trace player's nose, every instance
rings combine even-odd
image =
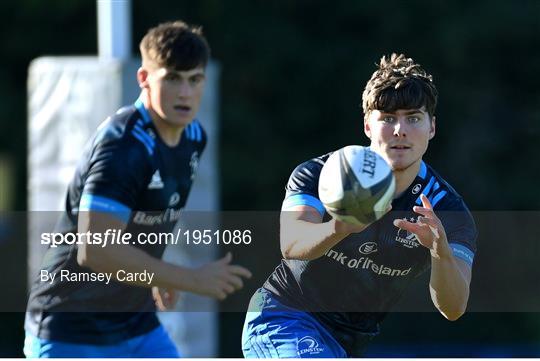
[[[405,137],[406,135],[406,124],[405,120],[401,119],[398,119],[395,124],[394,127],[393,135],[397,137]]]
[[[178,86],[177,93],[178,97],[183,98],[191,96],[192,92],[192,88],[190,86],[187,82],[183,82]]]

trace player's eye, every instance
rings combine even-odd
[[[412,117],[408,117],[408,122],[412,124],[415,124],[421,121],[420,117],[416,116],[410,116]]]
[[[195,77],[189,78],[189,81],[191,85],[195,85],[199,84],[202,80],[202,77],[198,76],[193,76]]]
[[[394,123],[395,121],[395,117],[391,116],[383,116],[380,120],[384,122],[385,123]]]
[[[196,75],[198,76],[194,76],[189,79],[191,85],[197,85],[202,82],[202,81],[204,78],[204,76],[200,75]]]
[[[178,74],[172,73],[170,73],[166,75],[165,78],[166,81],[175,82],[180,80],[180,76]]]

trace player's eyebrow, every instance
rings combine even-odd
[[[412,110],[407,110],[402,113],[405,115],[419,114],[423,114],[423,113],[422,109],[410,109]]]
[[[423,110],[421,109],[412,109],[408,110],[404,110],[402,113],[403,115],[422,114],[423,114]],[[396,115],[398,112],[398,110],[394,110],[396,111],[380,111],[381,114],[386,115]]]
[[[413,110],[409,110],[402,112],[406,115],[410,115],[420,113],[422,113],[422,110],[420,109],[411,109]]]
[[[192,77],[205,77],[205,75],[204,71],[201,71],[199,72],[194,73],[188,76]]]
[[[181,70],[167,69],[165,74],[168,75],[175,75],[181,77],[191,77],[189,78],[196,76],[205,76],[205,73],[203,69],[200,69],[196,71],[189,70],[187,71]]]

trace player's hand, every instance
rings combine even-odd
[[[173,289],[164,289],[157,287],[152,287],[152,292],[153,298],[157,307],[159,311],[165,311],[173,309],[178,299],[178,293]]]
[[[229,251],[226,256],[217,261],[204,265],[194,271],[194,281],[195,285],[193,292],[198,294],[215,298],[219,300],[223,300],[229,295],[243,288],[243,278],[251,278],[251,272],[242,266],[230,264],[232,259],[232,255]]]
[[[449,253],[448,245],[445,230],[440,220],[436,215],[430,202],[424,194],[421,194],[421,200],[424,207],[414,206],[413,210],[421,215],[418,218],[416,223],[411,222],[401,219],[396,219],[392,222],[395,226],[415,234],[418,242],[431,251],[432,255],[439,255]]]

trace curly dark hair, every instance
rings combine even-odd
[[[180,71],[184,71],[193,69],[199,66],[206,66],[210,55],[210,49],[208,44],[202,33],[202,28],[189,25],[182,21],[175,21],[173,22],[167,22],[150,29],[140,42],[140,52],[144,62],[151,62],[161,67],[171,68]]]
[[[403,54],[398,54],[394,53],[388,58],[384,55],[380,61],[378,68],[367,83],[362,95],[362,105],[365,117],[373,110],[381,110],[387,112],[393,112],[399,109],[418,109],[424,106],[429,115],[433,117],[437,104],[438,92],[433,82],[432,76],[425,71],[420,65],[415,63],[413,59],[407,57]]]

